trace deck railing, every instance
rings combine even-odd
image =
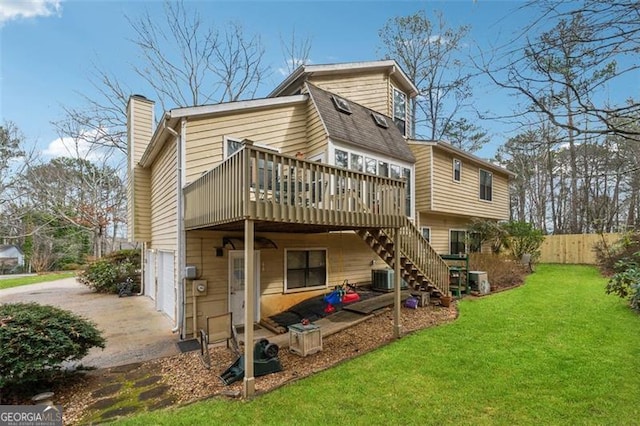
[[[246,143],[243,148],[184,188],[185,210],[185,229],[193,229],[216,226],[249,218],[254,220],[326,226],[330,228],[393,228],[402,226],[406,218],[403,211],[405,196],[404,181],[380,177],[284,155]]]

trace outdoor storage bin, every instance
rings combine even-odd
[[[305,356],[318,352],[322,350],[322,336],[320,327],[313,324],[303,325],[299,323],[289,326],[289,346],[291,351],[304,357]]]

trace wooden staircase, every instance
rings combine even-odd
[[[402,277],[410,288],[417,289],[421,288],[444,295],[449,295],[449,266],[431,246],[414,224],[407,218],[399,231],[400,235],[400,257]],[[395,256],[396,245],[392,237],[394,229],[364,229],[356,232],[386,264],[393,269]]]

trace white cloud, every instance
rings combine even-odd
[[[88,131],[76,138],[68,137],[58,138],[50,142],[46,149],[42,150],[43,155],[51,158],[60,157],[67,157],[85,159],[94,162],[98,160],[104,160],[106,155],[106,150],[91,143],[99,138],[98,133],[102,131],[93,130]]]
[[[12,20],[33,18],[43,16],[45,17],[60,13],[62,8],[61,5],[62,0],[0,0],[0,26],[4,23]]]

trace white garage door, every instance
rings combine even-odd
[[[144,282],[144,294],[149,297],[153,300],[156,300],[156,255],[154,251],[150,250],[145,250],[145,259]]]
[[[158,251],[158,275],[157,280],[158,286],[156,294],[157,294],[156,307],[163,312],[173,320],[175,320],[175,302],[176,298],[174,258],[174,252]]]

